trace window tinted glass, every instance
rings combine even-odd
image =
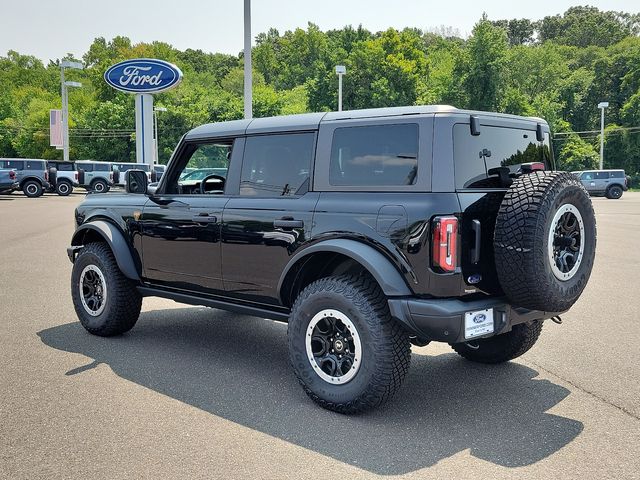
[[[598,180],[608,179],[609,177],[609,172],[595,172],[595,178]]]
[[[63,162],[59,162],[57,163],[49,165],[56,168],[57,168],[58,171],[73,171],[74,167],[72,163]]]
[[[586,172],[582,174],[581,179],[582,180],[592,180],[594,179],[594,175],[593,172]]]
[[[94,164],[94,171],[104,171],[102,172],[110,171],[110,165],[107,163],[98,163]]]
[[[551,152],[547,142],[537,142],[535,130],[525,130],[506,128],[482,126],[479,136],[471,136],[469,125],[465,124],[456,124],[453,129],[456,188],[505,188],[500,179],[500,174],[512,177],[521,171],[522,164],[543,162],[546,168],[550,167]],[[500,172],[499,168],[505,168]]]
[[[418,124],[393,124],[372,126],[339,128],[334,131],[330,163],[330,174],[329,183],[334,186],[398,186],[415,184],[417,175],[418,141]]]
[[[313,153],[315,135],[311,133],[302,133],[251,137],[247,138],[242,167],[240,190],[240,195],[273,196],[286,196],[295,195],[303,185],[308,185],[309,174]]]
[[[24,162],[22,161],[10,160],[0,160],[0,168],[9,169],[19,170],[23,170],[24,166]]]
[[[624,178],[625,176],[623,171],[613,171],[611,172],[610,173],[610,177],[613,178]]]
[[[81,169],[87,172],[91,172],[94,171],[94,165],[89,163],[84,163],[82,164],[78,164],[78,169]]]
[[[28,160],[24,163],[26,163],[26,170],[42,170],[44,171],[46,169],[44,161],[30,161]]]

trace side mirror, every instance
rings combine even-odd
[[[147,172],[140,170],[131,169],[125,172],[125,189],[127,193],[140,194],[147,194],[148,182]]]

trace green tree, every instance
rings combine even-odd
[[[501,101],[502,89],[505,83],[505,71],[507,48],[507,41],[505,31],[492,25],[487,19],[486,13],[474,28],[472,36],[469,40],[467,56],[456,70],[456,74],[463,74],[464,78],[463,84],[468,94],[469,107],[473,109],[495,111],[499,109]]]

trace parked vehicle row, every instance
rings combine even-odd
[[[56,193],[61,196],[66,196],[72,193],[74,188],[82,188],[87,191],[99,193],[106,193],[114,186],[124,187],[124,172],[133,168],[142,169],[147,172],[149,182],[158,182],[164,173],[165,165],[156,165],[152,166],[134,163],[116,163],[91,160],[65,161],[34,159],[18,159],[0,158],[0,169],[3,173],[0,177],[0,193],[10,193],[19,190],[29,197],[38,197],[45,193]],[[14,181],[10,181],[10,172],[13,172]]]

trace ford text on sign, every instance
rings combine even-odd
[[[112,66],[105,72],[104,77],[106,82],[113,87],[119,90],[132,93],[156,93],[165,91],[176,86],[182,79],[182,73],[178,67],[165,61],[153,59],[134,59],[121,62]]]

